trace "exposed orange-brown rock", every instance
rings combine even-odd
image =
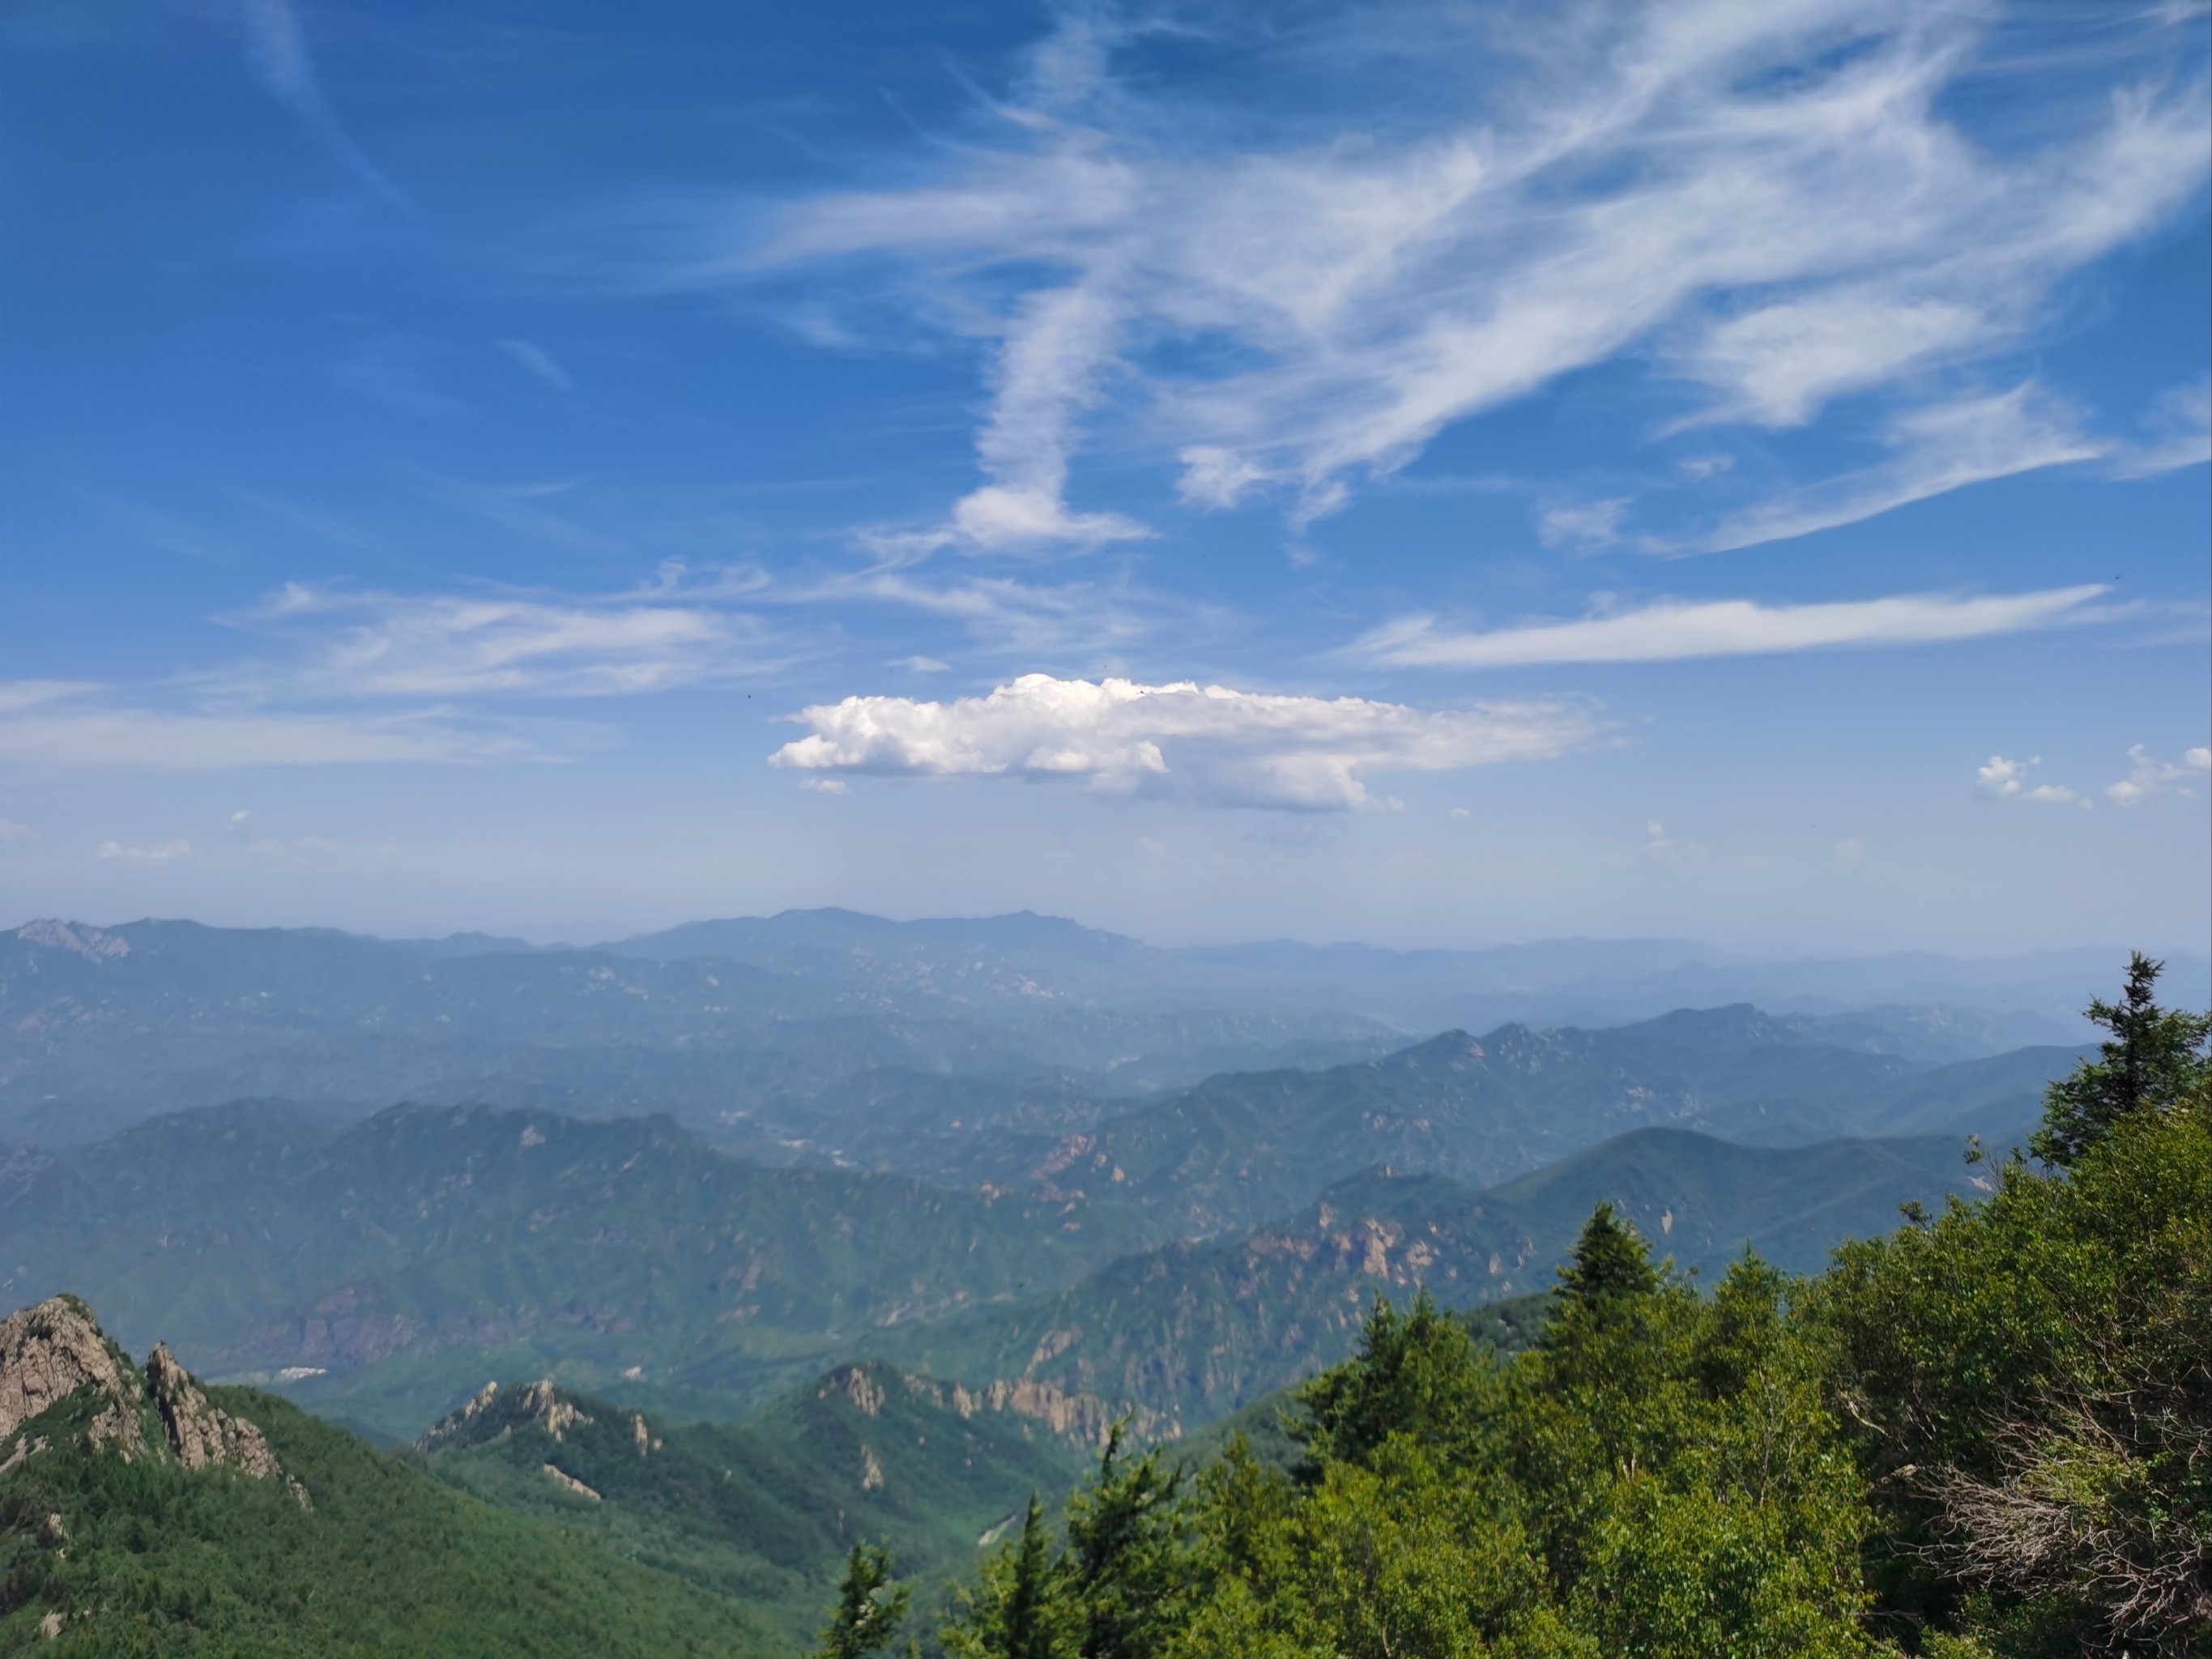
[[[283,1478],[283,1472],[259,1426],[213,1407],[165,1344],[157,1344],[146,1363],[149,1389],[172,1449],[186,1468],[198,1469],[215,1466],[232,1466],[257,1479]]]
[[[88,1428],[88,1437],[95,1447],[112,1445],[127,1457],[145,1449],[137,1408],[143,1395],[135,1371],[109,1343],[86,1309],[73,1298],[58,1296],[0,1321],[0,1440],[80,1389],[95,1388],[109,1402]]]

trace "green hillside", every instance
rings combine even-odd
[[[214,1407],[258,1426],[292,1485],[220,1466],[191,1468],[178,1456],[90,1448],[82,1437],[108,1402],[99,1389],[83,1386],[18,1426],[0,1451],[0,1653],[111,1659],[195,1655],[227,1659],[480,1659],[484,1654],[529,1654],[542,1659],[743,1658],[786,1651],[771,1628],[738,1604],[621,1557],[570,1528],[486,1505],[264,1393],[209,1389]]]
[[[2004,1129],[2033,1117],[2044,1085],[2075,1063],[2075,1051],[2050,1048],[1957,1066],[1935,1066],[1810,1040],[1797,1026],[1743,1006],[1679,1012],[1636,1025],[1598,1031],[1503,1027],[1480,1038],[1453,1031],[1378,1060],[1324,1069],[1226,1075],[1069,1138],[1030,1176],[1039,1194],[1133,1205],[1146,1212],[1157,1234],[1186,1237],[1254,1226],[1309,1201],[1319,1188],[1377,1163],[1491,1186],[1639,1127],[1671,1127],[1770,1145],[1802,1144],[1849,1135]]]
[[[234,1377],[319,1367],[301,1399],[403,1438],[492,1376],[555,1375],[582,1389],[617,1388],[641,1401],[726,1416],[820,1370],[871,1329],[1072,1279],[1119,1249],[1109,1216],[1066,1214],[1064,1204],[953,1192],[896,1176],[760,1167],[715,1152],[660,1119],[595,1121],[477,1109],[396,1108],[343,1132],[264,1106],[179,1115],[21,1170],[0,1209],[0,1274],[21,1302],[67,1287],[86,1293],[132,1346],[170,1340],[197,1370]]]
[[[908,1572],[931,1584],[973,1566],[979,1540],[1018,1508],[1031,1491],[1063,1491],[1088,1467],[1105,1413],[1033,1399],[1037,1415],[881,1365],[843,1367],[736,1425],[659,1423],[601,1401],[535,1386],[501,1389],[440,1424],[409,1455],[434,1476],[504,1509],[576,1527],[621,1554],[741,1601],[797,1643],[812,1636],[848,1549],[860,1540],[890,1545]]]

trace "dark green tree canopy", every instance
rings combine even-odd
[[[823,1630],[816,1659],[865,1659],[886,1649],[906,1613],[910,1593],[907,1586],[892,1587],[890,1560],[885,1550],[857,1542],[849,1554],[837,1606],[828,1626]]]
[[[2051,1085],[2046,1094],[2045,1126],[2030,1145],[2036,1157],[2052,1165],[2071,1168],[2121,1120],[2142,1109],[2169,1106],[2185,1098],[2212,1076],[2212,1061],[2203,1053],[2208,1036],[2212,1036],[2212,1015],[2164,1009],[2155,1001],[2153,991],[2164,964],[2134,951],[2119,1004],[2094,999],[2086,1016],[2112,1035],[2100,1045],[2100,1059],[2085,1062],[2068,1077]]]
[[[1643,1240],[1632,1226],[1620,1218],[1610,1202],[1600,1202],[1581,1232],[1571,1262],[1559,1272],[1565,1295],[1583,1304],[1595,1304],[1620,1297],[1647,1294],[1657,1288],[1659,1277]]]
[[[1464,1323],[1439,1310],[1424,1289],[1405,1314],[1378,1293],[1367,1322],[1357,1361],[1316,1376],[1302,1395],[1306,1419],[1299,1427],[1310,1453],[1302,1474],[1312,1478],[1326,1460],[1358,1463],[1368,1460],[1394,1432],[1448,1442],[1460,1435],[1478,1398],[1477,1381],[1484,1368],[1480,1352]]]

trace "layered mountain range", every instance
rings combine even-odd
[[[913,1572],[962,1574],[1036,1492],[1064,1492],[1118,1423],[1136,1443],[1214,1446],[1231,1425],[1270,1437],[1289,1389],[1351,1353],[1376,1297],[1430,1297],[1504,1346],[1530,1340],[1564,1255],[1595,1205],[1610,1203],[1685,1274],[1712,1277],[1748,1250],[1790,1272],[1992,1178],[1966,1148],[2013,1145],[2081,1052],[2059,1013],[2110,975],[2073,960],[1731,965],[1670,942],[1403,955],[1346,947],[1167,951],[1041,917],[904,925],[834,912],[698,925],[590,950],[471,937],[396,943],[326,932],[33,923],[0,941],[0,1304],[27,1309],[0,1328],[0,1504],[27,1516],[11,1582],[50,1587],[0,1610],[0,1630],[103,1650],[113,1607],[162,1618],[212,1538],[252,1553],[269,1607],[349,1549],[420,1577],[416,1620],[447,1620],[456,1653],[498,1646],[427,1559],[445,1549],[557,1565],[573,1651],[793,1652],[854,1540],[888,1541]],[[135,1601],[99,1598],[41,1530],[47,1514],[110,1571],[148,1528],[177,1546]],[[1764,987],[1773,1004],[1650,1005],[1680,985]],[[202,1533],[165,1533],[143,1509],[185,1494]],[[359,1531],[380,1504],[408,1518],[403,1540],[372,1547]],[[160,1465],[167,1487],[118,1486],[111,1471]],[[1588,1009],[1580,1024],[1474,1015]],[[335,1568],[334,1606],[372,1586]],[[283,1535],[274,1497],[311,1520]]]

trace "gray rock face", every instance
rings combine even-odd
[[[79,1389],[94,1387],[110,1401],[88,1430],[94,1446],[112,1445],[127,1458],[146,1449],[137,1409],[143,1395],[137,1374],[111,1346],[87,1310],[71,1297],[56,1297],[0,1321],[0,1441]]]
[[[188,1470],[231,1467],[254,1479],[283,1480],[306,1507],[307,1492],[285,1473],[258,1425],[215,1407],[165,1345],[157,1345],[148,1360],[144,1378],[107,1340],[88,1310],[71,1297],[57,1297],[0,1321],[0,1477],[41,1449],[46,1442],[16,1435],[21,1426],[82,1389],[94,1389],[104,1402],[84,1432],[92,1449],[111,1448],[124,1457],[173,1455]],[[143,1409],[150,1401],[161,1425],[162,1441],[149,1444]]]
[[[250,1421],[237,1418],[212,1406],[164,1344],[156,1344],[146,1366],[149,1388],[173,1451],[188,1469],[224,1465],[234,1467],[258,1479],[283,1478],[283,1473],[259,1427]]]

